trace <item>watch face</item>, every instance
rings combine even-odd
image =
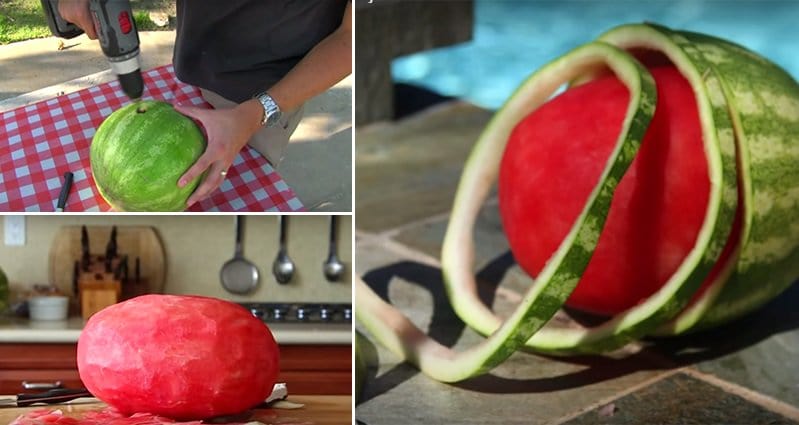
[[[277,111],[273,111],[267,118],[266,125],[269,127],[276,126],[279,121],[281,117],[281,112]]]

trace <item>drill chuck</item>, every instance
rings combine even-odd
[[[117,75],[121,87],[124,93],[131,99],[139,99],[142,95],[144,86],[140,68],[140,58],[138,48],[135,51],[122,57],[108,58],[112,71]]]
[[[118,79],[123,91],[130,99],[135,100],[141,98],[143,91],[144,85],[141,73],[138,69],[134,72],[126,74],[118,74]]]

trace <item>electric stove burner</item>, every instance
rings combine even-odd
[[[267,323],[351,323],[352,319],[352,304],[338,303],[239,303],[255,316]]]

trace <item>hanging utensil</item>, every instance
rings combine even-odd
[[[254,264],[243,257],[242,250],[242,232],[244,217],[235,215],[236,239],[234,257],[223,265],[220,274],[222,285],[227,291],[236,294],[248,294],[255,290],[259,283],[259,272],[257,268]]]
[[[294,275],[295,265],[287,253],[286,241],[287,235],[287,231],[288,217],[280,215],[279,220],[280,233],[279,238],[279,252],[273,264],[273,273],[278,283],[283,284],[288,284]]]
[[[329,248],[329,254],[326,261],[323,264],[323,271],[327,280],[331,282],[338,281],[342,276],[344,272],[344,265],[337,256],[337,227],[338,216],[334,215],[330,217]]]

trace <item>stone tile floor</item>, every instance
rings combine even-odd
[[[355,418],[367,425],[416,423],[515,424],[596,424],[662,423],[799,424],[799,289],[795,285],[763,309],[725,327],[686,337],[645,341],[629,347],[623,355],[553,358],[518,352],[489,375],[458,384],[443,384],[430,380],[380,347],[371,347],[370,366],[362,402],[356,407]],[[451,203],[464,159],[490,113],[455,101],[393,124],[373,125],[356,131],[356,270],[379,293],[389,299],[440,343],[462,349],[483,340],[457,318],[444,295],[438,259]],[[510,311],[531,281],[514,263],[502,233],[495,200],[488,201],[477,223],[475,265],[482,295],[500,315]]]

